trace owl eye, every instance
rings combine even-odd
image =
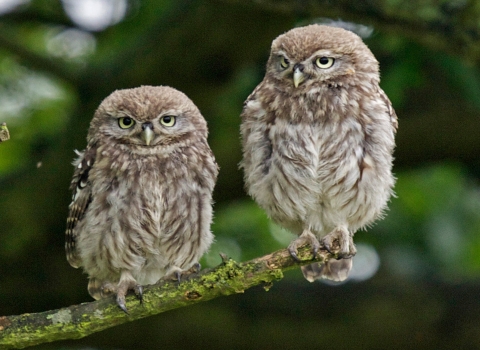
[[[327,57],[320,57],[315,60],[315,65],[316,63],[317,67],[324,69],[330,68],[333,64],[335,60],[333,59],[335,58]]]
[[[282,56],[280,56],[280,66],[284,69],[288,68],[289,64],[289,60],[286,58]]]
[[[125,129],[131,128],[135,123],[135,122],[132,118],[128,117],[120,117],[122,118],[118,118],[118,124],[120,128]]]
[[[167,127],[171,127],[175,125],[176,121],[176,117],[174,116],[167,115],[162,117],[161,116],[160,123],[163,125]]]

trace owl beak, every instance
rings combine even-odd
[[[296,88],[305,80],[305,76],[303,72],[301,71],[304,70],[300,67],[294,67],[293,80],[295,88]]]
[[[154,137],[153,126],[151,123],[143,123],[142,126],[143,132],[142,130],[141,137],[143,141],[144,141],[147,146],[150,145],[150,144]]]

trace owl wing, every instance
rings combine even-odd
[[[385,93],[380,87],[378,92],[380,97],[385,104],[387,108],[388,113],[390,117],[391,123],[395,133],[397,133],[396,132],[398,128],[398,119],[395,111],[389,99]]]
[[[259,89],[263,87],[263,82],[259,84],[258,84],[255,88],[250,94],[244,102],[243,104],[242,117],[243,119],[243,114],[245,113],[248,103],[257,99],[257,96],[256,96]]]
[[[88,178],[91,169],[95,161],[96,149],[95,147],[90,147],[82,152],[75,151],[79,156],[74,162],[75,170],[70,187],[73,193],[72,203],[69,206],[69,215],[67,219],[66,240],[65,245],[67,261],[74,267],[78,268],[80,264],[78,253],[76,249],[76,235],[75,228],[77,224],[83,217],[92,198],[92,193],[91,184]]]
[[[263,82],[258,85],[248,97],[244,103],[241,115],[242,121],[240,128],[243,148],[243,158],[239,166],[245,170],[245,175],[250,174],[249,177],[255,171],[251,168],[255,162],[261,159],[261,164],[255,170],[262,168],[263,176],[269,171],[269,162],[272,152],[272,148],[271,141],[269,137],[269,133],[271,121],[268,120],[268,114],[263,105],[259,90],[263,88]]]

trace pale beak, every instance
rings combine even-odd
[[[296,89],[305,79],[305,76],[303,72],[297,67],[298,68],[294,68],[293,79],[294,85]]]
[[[150,145],[150,144],[153,139],[155,135],[152,129],[153,127],[151,123],[146,123],[142,125],[143,132],[142,130],[141,137],[143,141],[144,141],[147,146]]]

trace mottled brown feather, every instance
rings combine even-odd
[[[218,167],[207,142],[208,131],[206,122],[198,109],[188,97],[179,91],[169,87],[143,86],[139,88],[115,91],[100,104],[91,122],[87,138],[87,148],[74,163],[75,169],[71,185],[73,199],[67,221],[66,240],[67,259],[73,267],[82,267],[90,279],[88,290],[95,299],[116,293],[118,303],[123,310],[125,293],[130,289],[140,294],[139,285],[154,283],[166,275],[179,274],[192,268],[214,240],[210,228],[212,217],[212,194],[218,172]],[[129,128],[119,121],[129,117]],[[146,140],[147,128],[152,136],[149,144]],[[167,116],[171,122],[173,116],[174,123],[169,124],[163,118]]]
[[[245,184],[248,192],[276,223],[300,236],[290,244],[289,249],[294,257],[298,245],[309,243],[317,250],[321,243],[341,257],[351,257],[357,252],[352,237],[358,229],[368,226],[381,217],[393,192],[392,155],[395,144],[394,138],[398,125],[397,117],[387,96],[379,86],[379,65],[373,54],[357,35],[344,29],[319,25],[312,25],[291,30],[273,40],[264,78],[244,102],[241,130],[243,153],[242,167],[245,173]],[[351,259],[344,263],[327,262],[325,266],[310,266],[303,269],[305,277],[310,281],[320,278],[339,280],[347,278],[351,265]],[[317,60],[329,58],[330,66],[319,66]],[[298,80],[295,86],[294,75]]]
[[[83,216],[91,200],[91,186],[88,180],[88,174],[95,161],[95,146],[91,146],[82,153],[79,152],[80,157],[74,162],[75,170],[70,188],[73,193],[73,198],[69,208],[69,215],[67,220],[66,239],[66,244],[65,246],[67,259],[71,266],[78,268],[80,264],[76,250],[76,239],[75,228],[78,222]]]

